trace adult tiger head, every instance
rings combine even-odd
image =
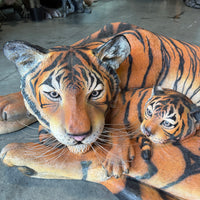
[[[173,90],[167,89],[162,89],[159,87],[155,87],[153,90],[152,95],[145,105],[144,119],[141,125],[141,129],[144,135],[145,135],[154,143],[159,143],[176,142],[184,139],[194,134],[199,127],[200,119],[200,108],[193,104],[191,100],[184,95]]]
[[[11,41],[6,43],[4,47],[4,53],[8,59],[15,63],[21,76],[21,88],[26,107],[31,114],[35,116],[43,127],[50,133],[61,143],[67,146],[71,152],[78,153],[83,153],[89,150],[91,144],[95,142],[101,134],[104,128],[106,115],[112,103],[115,99],[119,91],[119,82],[117,74],[115,71],[124,60],[130,54],[130,47],[128,42],[124,36],[120,35],[112,39],[108,42],[102,45],[90,45],[90,48],[82,46],[59,46],[47,50],[22,41]]]

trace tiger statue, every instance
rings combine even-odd
[[[37,119],[40,123],[39,134],[53,140],[57,144],[53,149],[50,145],[30,143],[24,144],[9,144],[1,151],[1,157],[4,163],[10,166],[18,166],[21,171],[33,177],[48,178],[69,178],[89,180],[102,183],[117,195],[126,188],[127,179],[124,173],[133,178],[159,189],[164,190],[180,198],[187,198],[198,199],[200,192],[196,190],[191,194],[190,189],[200,185],[198,176],[199,148],[198,135],[187,139],[184,145],[165,144],[162,148],[155,143],[152,158],[148,161],[142,158],[134,134],[139,131],[140,124],[142,120],[142,111],[137,111],[144,107],[144,99],[147,93],[146,88],[155,85],[173,89],[189,97],[195,104],[199,105],[200,84],[199,80],[200,62],[200,47],[155,34],[139,27],[124,23],[113,23],[105,26],[98,31],[70,46],[58,46],[47,50],[41,47],[22,41],[11,41],[6,43],[4,47],[4,53],[8,59],[15,63],[21,76],[21,93],[10,94],[1,98],[1,133],[5,133],[22,128],[21,121],[26,126]],[[190,172],[191,163],[187,164],[188,156],[192,157],[195,167]],[[121,175],[119,179],[108,179],[108,175]],[[126,101],[127,91],[133,101],[130,105],[130,99]],[[164,163],[159,162],[160,154],[165,158]],[[45,160],[40,158],[41,148],[45,156]],[[162,153],[170,149],[170,157]],[[176,165],[178,169],[186,169],[179,172],[173,169]],[[129,106],[136,104],[137,109],[133,109]],[[60,156],[58,149],[65,150]],[[57,154],[56,162],[51,158]],[[134,123],[128,122],[131,116]],[[132,88],[144,88],[139,90]],[[122,104],[124,109],[120,105],[120,100]],[[136,96],[135,91],[139,91]],[[189,183],[186,178],[190,178]]]
[[[20,171],[29,176],[40,178],[60,178],[84,180],[91,181],[103,184],[121,200],[126,199],[146,200],[153,199],[157,200],[164,199],[176,200],[179,199],[199,199],[200,191],[199,192],[200,176],[199,172],[200,156],[199,147],[200,138],[198,133],[195,135],[186,139],[179,143],[153,144],[153,153],[149,159],[144,159],[144,155],[149,151],[148,140],[143,137],[136,136],[141,133],[140,129],[141,121],[144,120],[145,104],[152,95],[152,88],[143,88],[141,89],[135,89],[120,93],[117,102],[117,106],[111,114],[112,122],[111,127],[106,127],[104,132],[102,133],[102,137],[97,140],[92,147],[92,151],[89,151],[83,154],[77,154],[76,156],[66,148],[58,145],[53,146],[48,139],[41,144],[29,143],[16,143],[7,145],[1,152],[1,157],[4,163],[9,166],[17,166]],[[135,158],[129,162],[130,166],[129,172],[126,176],[124,175],[117,179],[113,177],[108,177],[108,173],[115,173],[115,169],[106,169],[101,165],[105,163],[105,159],[113,147],[112,143],[114,130],[119,134],[117,138],[119,142],[128,148],[123,136],[126,136],[127,132],[131,138],[131,144],[135,149]],[[163,89],[166,93],[164,99],[166,99],[168,94],[171,99],[171,93],[179,96],[179,92]],[[199,114],[199,107],[192,106],[191,112],[195,116]],[[119,158],[116,151],[113,162],[117,162]],[[186,124],[185,129],[188,130],[190,124]],[[116,168],[116,165],[111,166]]]

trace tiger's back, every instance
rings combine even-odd
[[[195,103],[199,104],[200,102],[198,97],[200,93],[200,83],[199,79],[200,69],[200,47],[160,35],[155,34],[151,32],[136,26],[124,23],[117,22],[117,23],[108,24],[98,31],[71,46],[81,46],[84,48],[94,49],[103,44],[108,47],[109,43],[109,40],[118,35],[123,35],[127,38],[131,51],[129,56],[122,62],[117,70],[121,84],[120,83],[121,88],[126,90],[130,88],[141,88],[152,87],[156,85],[162,86],[164,88],[170,88],[186,95]]]

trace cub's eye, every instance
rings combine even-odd
[[[147,107],[145,114],[147,115],[145,116],[152,117],[152,111],[148,108]]]
[[[56,101],[58,101],[60,98],[60,94],[56,91],[53,91],[49,92],[45,92],[51,100]]]
[[[172,128],[173,126],[174,125],[169,122],[165,120],[161,122],[161,125],[165,127],[166,128]]]

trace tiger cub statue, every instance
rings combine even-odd
[[[144,114],[144,118],[141,124],[141,130],[144,135],[153,143],[163,144],[168,143],[176,143],[188,138],[194,135],[200,128],[200,107],[195,105],[188,97],[176,91],[169,89],[163,89],[160,87],[154,87],[152,91],[152,95],[151,96],[146,103],[145,108]],[[149,156],[150,151],[148,151],[144,144],[144,151],[142,152],[143,158],[148,159],[150,155]],[[147,145],[147,142],[150,146],[150,142],[145,141]]]

